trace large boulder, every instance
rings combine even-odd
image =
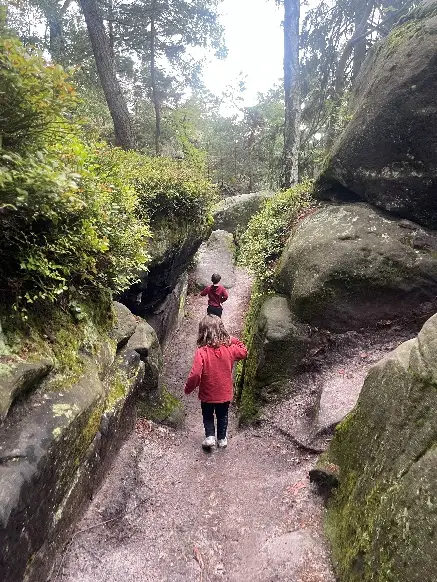
[[[288,295],[293,314],[306,323],[338,332],[369,327],[380,321],[398,318],[407,319],[423,312],[428,313],[433,312],[437,291],[437,235],[406,220],[398,220],[363,203],[356,204],[327,205],[303,220],[288,241],[280,261],[274,286],[278,292]]]
[[[218,272],[221,276],[220,284],[229,289],[235,285],[236,278],[234,264],[234,247],[233,238],[231,234],[223,230],[213,231],[207,242],[203,243],[199,250],[196,268],[194,274],[195,284],[200,290],[211,284],[211,275]]]
[[[437,228],[437,109],[435,98],[437,91],[437,0],[428,0],[410,14],[382,43],[375,45],[364,64],[355,88],[350,107],[351,120],[333,148],[319,182],[322,197],[329,200],[348,199],[358,199],[365,200],[396,215],[410,219],[428,227]]]
[[[41,582],[50,573],[56,554],[71,536],[74,525],[104,476],[119,448],[135,424],[137,402],[140,395],[158,393],[158,378],[162,363],[161,349],[155,332],[146,322],[138,321],[123,305],[115,305],[113,329],[95,327],[91,319],[70,327],[66,317],[64,329],[57,329],[63,340],[62,348],[65,352],[75,349],[77,353],[65,354],[61,364],[53,354],[53,360],[38,358],[39,353],[26,353],[28,362],[11,355],[0,355],[0,421],[0,463],[0,581],[5,582]],[[45,354],[50,354],[50,347],[40,342],[36,345]],[[12,352],[5,341],[5,353]],[[66,362],[70,363],[71,369],[65,367]],[[74,357],[79,356],[80,366]]]
[[[252,335],[248,357],[244,364],[244,373],[243,384],[240,388],[239,398],[240,404],[240,418],[242,422],[253,421],[258,415],[259,407],[279,395],[286,393],[290,385],[294,374],[308,348],[309,342],[309,329],[295,318],[291,311],[286,297],[274,295],[266,298],[261,305],[257,318],[253,325]]]
[[[339,425],[325,461],[327,465],[336,469],[339,484],[337,493],[331,501],[328,512],[327,531],[332,543],[333,553],[340,580],[347,582],[434,582],[437,556],[435,534],[437,527],[437,448],[437,319],[437,314],[428,320],[417,337],[401,345],[371,369],[366,379],[356,407],[352,413]]]
[[[224,230],[228,232],[235,233],[238,231],[244,231],[253,215],[259,211],[262,205],[274,193],[264,192],[243,194],[226,198],[221,201],[215,206],[213,211],[214,215],[214,230]]]

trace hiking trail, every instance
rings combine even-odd
[[[175,430],[140,419],[135,431],[124,445],[106,478],[81,521],[64,555],[59,558],[50,582],[291,582],[335,582],[323,533],[323,503],[309,482],[308,473],[317,456],[297,450],[289,439],[266,424],[238,430],[235,411],[231,409],[227,449],[205,453],[201,448],[203,429],[198,395],[183,396],[183,388],[192,363],[199,319],[206,313],[206,299],[190,294],[187,303],[187,313],[179,328],[171,334],[164,351],[163,382],[170,391],[183,400],[186,407],[186,421],[183,429]],[[223,320],[230,333],[241,337],[244,311],[247,307],[251,290],[251,281],[244,271],[236,269],[236,282],[224,307]]]

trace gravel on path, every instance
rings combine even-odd
[[[171,392],[184,399],[187,414],[184,428],[177,431],[140,419],[135,431],[123,447],[106,479],[77,528],[74,538],[59,561],[51,582],[335,582],[323,533],[323,505],[310,484],[307,476],[316,459],[315,455],[303,454],[283,435],[265,425],[239,430],[233,411],[230,420],[228,448],[207,454],[200,448],[203,432],[199,403],[195,395],[183,396],[183,387],[192,363],[198,322],[206,311],[206,299],[190,295],[187,304],[187,316],[165,346],[163,381]],[[236,283],[224,308],[223,319],[231,334],[240,335],[251,289],[251,281],[243,271],[236,269]]]

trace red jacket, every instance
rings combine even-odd
[[[228,299],[229,295],[225,288],[221,285],[210,285],[202,290],[200,293],[201,296],[205,296],[208,295],[208,305],[216,307],[221,307],[221,304]]]
[[[232,337],[230,346],[223,345],[216,349],[208,346],[198,348],[195,353],[193,365],[185,386],[185,394],[189,394],[199,387],[199,399],[204,402],[218,403],[231,401],[233,397],[233,388],[232,369],[234,361],[245,359],[247,355],[247,349],[245,345],[235,337]]]

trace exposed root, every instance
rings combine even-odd
[[[320,454],[324,452],[327,448],[317,448],[310,445],[306,444],[299,440],[299,439],[270,420],[265,418],[259,420],[268,424],[282,435],[292,442],[295,447],[307,453],[316,454]]]

